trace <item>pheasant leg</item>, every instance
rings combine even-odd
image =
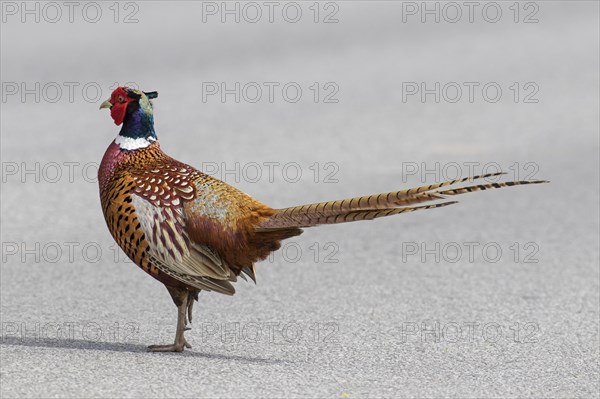
[[[191,348],[191,345],[186,340],[184,336],[184,331],[186,330],[187,318],[187,312],[189,304],[188,299],[188,292],[182,289],[179,293],[176,303],[178,310],[177,326],[175,340],[173,344],[169,345],[152,345],[148,347],[148,350],[152,352],[180,352],[184,350],[184,348]]]

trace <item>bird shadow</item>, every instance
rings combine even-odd
[[[179,353],[173,352],[163,352],[157,353],[149,352],[146,345],[131,343],[120,343],[73,339],[61,339],[25,337],[10,337],[5,336],[0,339],[0,345],[6,345],[45,348],[57,348],[83,350],[94,350],[118,352],[141,353],[146,353],[150,356],[168,356],[191,357],[198,357],[213,360],[225,360],[261,364],[279,364],[290,363],[290,360],[272,359],[215,353],[197,352],[189,349]]]

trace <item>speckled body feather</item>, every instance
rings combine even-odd
[[[143,270],[167,285],[186,285],[192,288],[233,294],[234,290],[230,283],[244,270],[252,272],[254,263],[265,258],[270,252],[279,248],[279,240],[302,233],[298,228],[279,229],[277,234],[256,231],[256,226],[265,221],[273,214],[274,210],[231,186],[199,171],[166,155],[156,143],[137,151],[123,150],[114,142],[106,152],[99,170],[100,196],[105,219],[113,237],[128,256]]]

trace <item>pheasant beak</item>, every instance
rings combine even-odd
[[[99,109],[110,108],[114,105],[110,102],[110,99],[108,99],[101,104]]]

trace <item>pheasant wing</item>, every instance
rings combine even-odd
[[[221,256],[207,245],[191,239],[188,230],[188,222],[183,205],[184,201],[193,198],[193,188],[186,182],[190,176],[187,169],[171,167],[164,174],[162,169],[133,173],[132,177],[136,184],[131,196],[131,201],[136,213],[145,238],[149,243],[148,258],[160,271],[176,279],[199,289],[218,292],[231,295],[236,292],[230,282],[236,280],[236,276]]]

